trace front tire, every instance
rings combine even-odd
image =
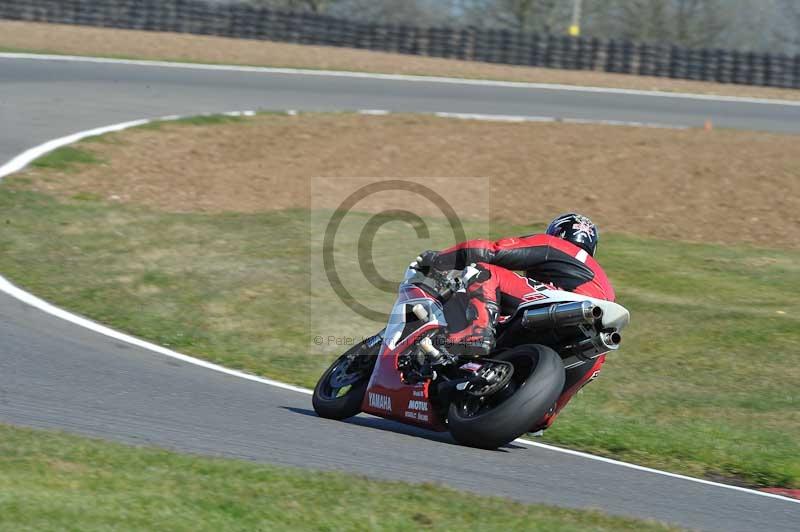
[[[336,359],[333,363],[320,378],[315,387],[312,398],[312,404],[315,411],[320,417],[331,419],[340,420],[357,415],[361,410],[361,406],[380,346],[380,342],[372,348],[366,348],[362,342],[358,344]]]
[[[560,356],[552,349],[545,345],[519,345],[492,358],[513,363],[515,371],[510,383],[504,388],[484,400],[465,394],[451,403],[448,414],[448,427],[454,438],[461,444],[486,449],[495,449],[512,441],[523,434],[538,421],[544,417],[553,406],[561,393],[565,382],[565,370]]]

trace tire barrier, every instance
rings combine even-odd
[[[332,46],[492,63],[576,70],[602,71],[622,74],[800,89],[800,55],[771,54],[719,49],[691,49],[669,44],[638,43],[622,40],[548,35],[492,29],[429,27],[363,23],[312,13],[284,12],[244,3],[207,3],[199,0],[5,0],[0,0],[0,19],[81,25],[111,28],[185,33],[303,44]]]

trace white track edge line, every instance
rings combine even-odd
[[[196,63],[185,63],[166,61],[103,58],[103,57],[0,52],[0,59],[14,59],[79,62],[203,70],[230,71],[330,77],[342,77],[396,81],[456,84],[495,87],[518,88],[641,96],[726,102],[800,107],[800,101],[750,97],[745,97],[679,92],[675,92],[561,84],[491,80],[433,76],[370,73],[362,72],[308,69]]]
[[[16,299],[48,314],[105,336],[169,357],[229,375],[277,387],[310,395],[312,391],[304,388],[295,386],[231,369],[177,352],[120,332],[54,306],[39,298],[17,287],[0,275],[0,291],[5,293]]]
[[[570,449],[558,447],[547,444],[532,441],[519,438],[513,442],[589,459],[627,468],[693,482],[711,486],[724,488],[742,492],[790,502],[800,504],[800,499],[793,498],[771,493],[738,486],[725,484],[704,479],[678,474],[625,462]]]
[[[16,286],[0,275],[0,291],[47,314],[108,337],[178,360],[235,377],[309,395],[313,394],[312,390],[232,369],[171,350],[113,329],[55,306]],[[88,130],[51,140],[26,151],[0,166],[0,180],[12,173],[18,171],[37,158],[59,148],[86,138],[139,126],[158,121],[172,121],[184,118],[176,114],[156,119],[141,119]],[[673,473],[573,450],[517,438],[514,442],[553,451],[649,473],[784,501],[799,504],[800,500],[775,494]],[[254,116],[256,111],[235,111],[220,114],[231,116]],[[389,114],[383,110],[365,110],[362,114],[377,115]],[[297,115],[296,111],[288,110],[287,115],[292,116]],[[532,119],[539,119],[548,117],[524,117]],[[477,115],[467,115],[472,120]],[[447,113],[432,113],[437,116]]]

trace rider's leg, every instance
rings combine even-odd
[[[452,353],[460,355],[485,356],[490,352],[494,345],[494,328],[498,316],[497,277],[482,265],[475,265],[470,277],[466,276],[462,279],[466,286],[464,292],[457,292],[450,298],[445,306],[445,314],[448,325],[448,332],[445,345],[446,349]]]
[[[558,399],[553,412],[549,413],[542,419],[534,425],[530,432],[535,432],[549,428],[553,423],[560,412],[581,388],[596,378],[599,374],[601,367],[605,360],[605,355],[601,355],[592,361],[587,362],[580,366],[570,369],[566,371],[566,381],[562,392]]]
[[[455,294],[448,303],[445,309],[448,325],[447,348],[455,354],[485,356],[490,352],[494,345],[495,328],[499,314],[511,314],[522,300],[523,296],[533,291],[532,287],[524,277],[504,268],[484,263],[475,264],[476,271],[473,276],[465,280],[466,292]]]

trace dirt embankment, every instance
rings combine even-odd
[[[106,162],[63,173],[32,168],[25,173],[36,188],[66,197],[81,193],[99,194],[110,200],[136,203],[170,211],[249,212],[295,207],[308,208],[313,192],[314,207],[327,206],[325,198],[352,176],[378,179],[423,177],[447,190],[447,201],[459,205],[476,205],[475,217],[500,219],[521,223],[544,222],[561,211],[578,210],[591,215],[604,230],[683,240],[751,243],[773,247],[800,247],[800,157],[796,136],[731,131],[666,130],[586,125],[481,122],[406,115],[377,117],[348,114],[284,116],[266,115],[231,124],[200,126],[167,125],[158,130],[139,129],[113,135],[110,141],[83,144]],[[359,208],[396,208],[391,199],[377,197]],[[320,183],[315,177],[338,178]]]
[[[111,29],[39,23],[0,21],[0,48],[71,54],[248,65],[339,70],[454,77],[638,89],[800,100],[800,90],[758,87],[584,71],[575,71],[491,64],[351,49],[169,33]]]

